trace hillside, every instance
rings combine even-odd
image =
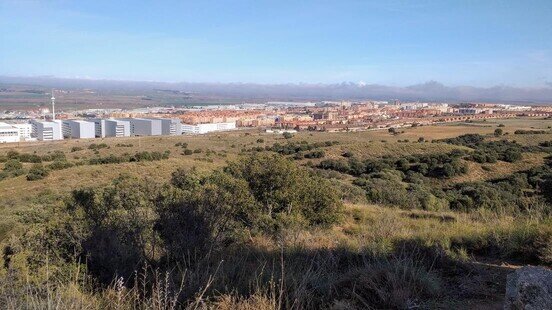
[[[169,309],[177,308],[268,309],[458,308],[501,309],[507,273],[525,263],[552,267],[552,164],[552,123],[551,119],[521,118],[406,128],[395,134],[384,130],[346,133],[300,132],[289,138],[256,130],[238,131],[195,136],[114,138],[0,145],[0,240],[3,250],[0,275],[0,303],[12,308]],[[538,130],[544,133],[514,134],[515,130]],[[503,135],[494,135],[496,128],[503,129]]]

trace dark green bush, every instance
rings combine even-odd
[[[47,168],[46,168],[41,164],[35,164],[30,168],[26,178],[29,181],[33,181],[43,179],[48,176],[49,173]]]
[[[51,170],[60,170],[69,168],[74,166],[75,165],[65,160],[56,160],[51,163],[52,164],[47,165],[47,168]]]

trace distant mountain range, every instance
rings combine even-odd
[[[0,84],[9,85],[26,85],[40,87],[69,89],[73,88],[121,91],[153,91],[158,90],[190,93],[200,96],[222,97],[231,99],[254,100],[266,99],[305,100],[335,100],[340,99],[359,100],[363,99],[386,100],[392,99],[430,101],[447,101],[451,102],[470,101],[525,103],[552,103],[552,83],[545,87],[535,88],[525,88],[505,86],[483,87],[461,86],[449,87],[435,81],[404,87],[399,87],[371,84],[345,82],[336,84],[265,84],[243,83],[190,83],[186,82],[174,83],[142,81],[130,81],[60,78],[47,76],[39,77],[18,77],[0,76]]]

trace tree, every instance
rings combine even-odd
[[[169,203],[159,204],[156,210],[159,217],[155,225],[155,230],[166,245],[168,254],[173,259],[181,260],[190,254],[208,255],[213,251],[217,251],[241,238],[246,230],[254,230],[261,219],[259,206],[250,192],[246,182],[221,171],[217,171],[206,177],[200,178],[192,171],[185,172],[179,168],[173,175],[173,184],[180,186],[184,184],[191,184],[191,188],[185,186],[183,195]]]
[[[263,213],[278,226],[289,220],[305,220],[309,225],[332,224],[337,220],[339,216],[333,217],[327,214],[332,213],[340,213],[342,205],[335,190],[327,181],[309,175],[307,171],[301,168],[283,156],[274,154],[264,154],[258,153],[230,164],[225,171],[231,175],[246,181],[252,194],[262,207]],[[327,192],[324,196],[316,197],[315,193],[319,193],[320,188]],[[318,212],[312,213],[314,207]]]
[[[83,233],[81,243],[83,260],[88,262],[89,271],[105,284],[111,283],[115,274],[129,280],[133,274],[145,261],[150,262],[156,255],[156,244],[160,244],[153,230],[155,217],[154,208],[154,202],[164,202],[161,190],[154,182],[132,178],[121,174],[110,186],[100,189],[84,189],[73,191],[71,199],[67,205],[67,211],[73,216],[73,220]]]

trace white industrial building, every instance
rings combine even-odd
[[[3,122],[0,122],[0,143],[6,143],[13,142],[26,141],[31,140],[31,134],[32,128],[31,124],[27,123],[23,123],[11,124]]]
[[[19,130],[15,127],[9,124],[2,122],[0,122],[0,143],[5,143],[16,142],[20,141],[20,139]]]
[[[95,138],[95,126],[94,122],[85,121],[81,120],[64,120],[62,130],[64,138],[73,138],[80,139]]]
[[[155,119],[133,118],[129,118],[125,119],[119,119],[130,123],[130,134],[133,136],[153,136],[162,135],[162,123],[161,119]]]
[[[38,139],[36,140],[44,141],[63,140],[62,129],[62,124],[60,120],[52,121],[43,121],[31,120],[32,132],[32,137]]]
[[[162,135],[181,135],[182,133],[182,125],[180,119],[171,119],[166,118],[162,119],[158,119],[161,120],[162,128]]]
[[[95,137],[127,137],[131,135],[130,128],[130,122],[125,120],[105,119],[93,119],[95,126]]]
[[[225,122],[223,123],[210,123],[193,125],[187,124],[182,124],[182,132],[186,134],[203,134],[211,132],[232,130],[236,128],[236,122]]]
[[[18,123],[16,124],[12,124],[12,126],[18,129],[19,133],[20,140],[29,140],[31,139],[32,131],[32,125],[29,123]]]

